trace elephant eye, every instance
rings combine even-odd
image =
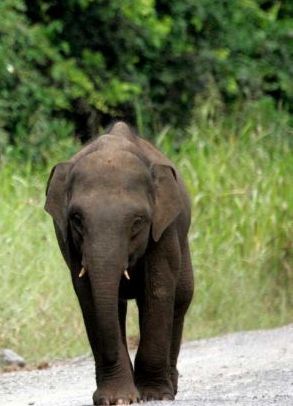
[[[140,216],[134,220],[134,221],[132,225],[132,229],[131,229],[133,237],[134,236],[141,230],[141,229],[144,224],[145,224],[146,220],[144,217]]]

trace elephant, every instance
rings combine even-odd
[[[138,401],[159,400],[173,400],[177,392],[178,372],[176,367],[181,341],[184,318],[192,298],[194,288],[193,273],[187,236],[191,219],[190,201],[182,180],[174,164],[149,142],[142,138],[125,122],[117,121],[107,133],[98,137],[86,145],[69,160],[56,165],[52,170],[47,184],[45,210],[52,216],[57,240],[64,259],[70,271],[74,289],[80,305],[88,338],[94,358],[97,388],[93,395],[94,405],[130,404]],[[138,310],[140,338],[135,359],[132,365],[127,346],[125,321],[127,310],[127,302],[135,298]]]

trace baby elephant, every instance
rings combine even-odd
[[[182,333],[184,317],[193,295],[193,275],[187,236],[190,223],[190,202],[180,176],[172,163],[152,145],[134,134],[124,122],[117,122],[107,134],[99,137],[85,147],[68,161],[58,164],[52,169],[47,186],[45,210],[53,217],[56,235],[63,256],[70,270],[74,288],[80,304],[88,337],[95,361],[97,388],[93,395],[94,405],[130,404],[139,400],[173,400],[177,390],[178,373],[176,367]],[[125,323],[128,299],[136,299],[139,315],[140,340],[133,367],[127,349]]]

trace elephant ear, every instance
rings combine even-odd
[[[152,169],[152,174],[154,179],[155,193],[155,200],[152,227],[152,238],[157,242],[166,228],[172,223],[182,210],[183,205],[177,181],[175,169],[168,165],[153,164]]]
[[[47,184],[46,193],[46,200],[44,208],[53,218],[54,221],[58,226],[61,232],[64,241],[68,240],[67,239],[67,176],[69,169],[71,165],[69,162],[65,162],[56,165],[51,171]]]

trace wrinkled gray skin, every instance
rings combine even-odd
[[[178,374],[176,367],[182,332],[184,316],[191,300],[193,292],[193,279],[187,237],[190,221],[190,203],[179,174],[171,162],[150,144],[133,134],[125,123],[119,122],[114,125],[109,133],[98,138],[86,146],[68,161],[57,165],[53,168],[48,183],[45,209],[53,218],[57,237],[62,254],[71,272],[74,288],[79,300],[90,344],[95,358],[97,389],[92,397],[95,404],[128,404],[138,400],[173,399],[177,391]],[[129,358],[125,334],[125,321],[128,299],[136,299],[139,311],[140,341],[133,368]],[[86,271],[85,276],[78,277],[83,266]],[[130,281],[124,275],[124,269],[128,270]]]

